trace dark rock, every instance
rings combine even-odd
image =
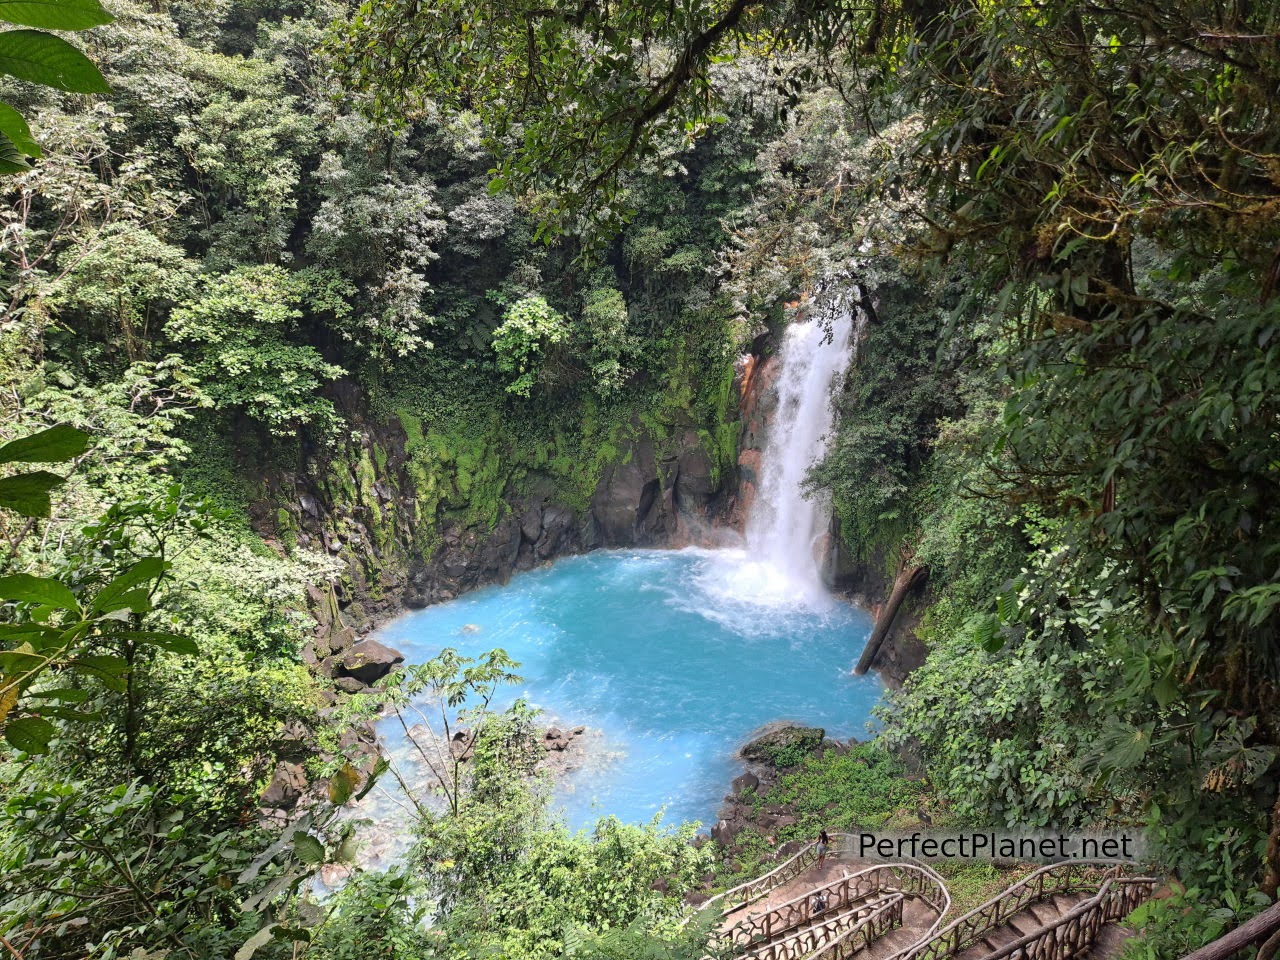
[[[731,821],[745,819],[746,809],[731,799],[727,803],[723,804],[717,811],[717,819]]]
[[[281,830],[288,825],[289,819],[288,811],[283,809],[260,809],[259,816],[261,825],[275,831]]]
[[[542,514],[542,531],[534,547],[534,554],[539,560],[548,559],[556,555],[562,540],[573,524],[574,516],[573,511],[562,505],[551,505]]]
[[[570,737],[577,737],[583,735],[586,731],[586,726],[577,726],[572,729],[570,733]]]
[[[293,720],[285,724],[279,737],[281,750],[292,750],[305,749],[311,738],[311,732],[301,721]]]
[[[760,780],[757,775],[748,771],[736,778],[732,782],[732,792],[735,794],[741,794],[749,791],[753,792],[757,790],[760,784]]]
[[[367,685],[362,681],[354,677],[346,676],[341,676],[334,679],[334,686],[341,691],[351,694],[360,693],[367,689]]]
[[[302,763],[281,762],[276,765],[271,781],[260,797],[264,807],[287,808],[295,804],[307,787],[308,783]]]
[[[745,761],[777,767],[787,767],[796,765],[807,755],[820,748],[825,737],[825,729],[787,724],[770,729],[756,737],[741,748],[740,755]]]
[[[713,478],[715,468],[711,458],[703,447],[696,431],[687,431],[682,440],[682,450],[678,459],[674,491],[674,502],[677,509],[699,513],[705,510],[716,492],[716,484]]]
[[[336,630],[330,635],[329,642],[329,646],[331,653],[338,654],[350,649],[356,643],[358,638],[355,630],[349,627],[345,627]]]
[[[548,728],[543,739],[550,741],[559,740],[563,735],[559,727],[552,727]]]
[[[536,543],[542,531],[542,509],[540,505],[535,505],[528,508],[521,517],[520,528],[522,537],[530,543]]]
[[[373,639],[366,639],[354,643],[341,659],[340,676],[353,678],[367,685],[375,682],[385,676],[396,666],[405,661],[403,655]]]
[[[711,837],[723,846],[729,845],[743,828],[741,821],[720,819],[711,830]]]

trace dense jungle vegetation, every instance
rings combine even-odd
[[[0,945],[13,957],[701,957],[702,929],[682,926],[682,896],[718,866],[713,844],[690,845],[691,829],[602,822],[592,836],[571,834],[550,816],[528,752],[536,721],[522,706],[475,715],[478,748],[445,813],[422,810],[413,855],[390,873],[359,873],[331,899],[317,899],[310,879],[360,844],[360,827],[334,815],[374,774],[348,735],[379,697],[338,694],[303,654],[329,599],[360,629],[409,567],[433,556],[447,527],[491,529],[527,484],[549,481],[566,503],[583,504],[628,440],[694,430],[719,472],[737,461],[733,359],[825,295],[857,301],[866,322],[830,452],[811,480],[830,489],[848,554],[885,581],[919,566],[929,586],[914,602],[929,658],[884,708],[875,762],[799,770],[787,784],[803,810],[814,790],[876,817],[902,779],[884,772],[888,747],[921,766],[933,805],[959,822],[1068,827],[1145,824],[1159,868],[1186,889],[1151,909],[1133,956],[1177,957],[1274,901],[1280,878],[1280,529],[1280,122],[1280,8],[1271,3],[1146,0],[938,3],[565,2],[203,0],[0,2],[0,262],[0,474]],[[430,688],[459,703],[483,703],[519,670],[499,657],[411,668],[387,697]],[[287,825],[259,816],[259,798],[279,760],[299,761],[324,789]],[[308,535],[297,478],[324,492],[334,538]],[[409,480],[387,497],[390,458]]]

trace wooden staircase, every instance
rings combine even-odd
[[[1155,878],[1126,875],[1124,865],[1109,861],[1070,861],[1038,868],[987,902],[944,925],[952,901],[943,881],[933,870],[917,862],[855,867],[837,851],[820,871],[816,866],[816,850],[809,846],[768,873],[721,895],[703,907],[719,906],[722,919],[711,946],[716,953],[751,960],[1081,960],[1101,960],[1114,954],[1122,937],[1112,925],[1149,897],[1156,884]]]

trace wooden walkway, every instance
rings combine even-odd
[[[948,918],[951,902],[944,880],[920,863],[876,864],[836,851],[818,868],[815,847],[810,845],[765,874],[710,900],[703,908],[720,912],[713,948],[747,960],[1003,960],[1097,960],[1114,955],[1124,937],[1112,925],[1149,897],[1157,884],[1154,878],[1127,875],[1122,864],[1104,861],[1073,861],[1037,869],[982,905],[953,920]]]

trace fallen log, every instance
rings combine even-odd
[[[1230,933],[1186,956],[1182,960],[1223,960],[1249,947],[1261,940],[1272,937],[1280,928],[1280,903],[1276,903]],[[1269,940],[1264,946],[1264,950],[1269,946],[1274,953],[1275,946]]]
[[[893,588],[888,599],[877,617],[875,625],[856,666],[854,672],[858,676],[864,674],[870,669],[879,653],[881,647],[890,634],[904,600],[912,591],[926,580],[928,574],[927,567],[921,566],[903,567],[896,577]]]

